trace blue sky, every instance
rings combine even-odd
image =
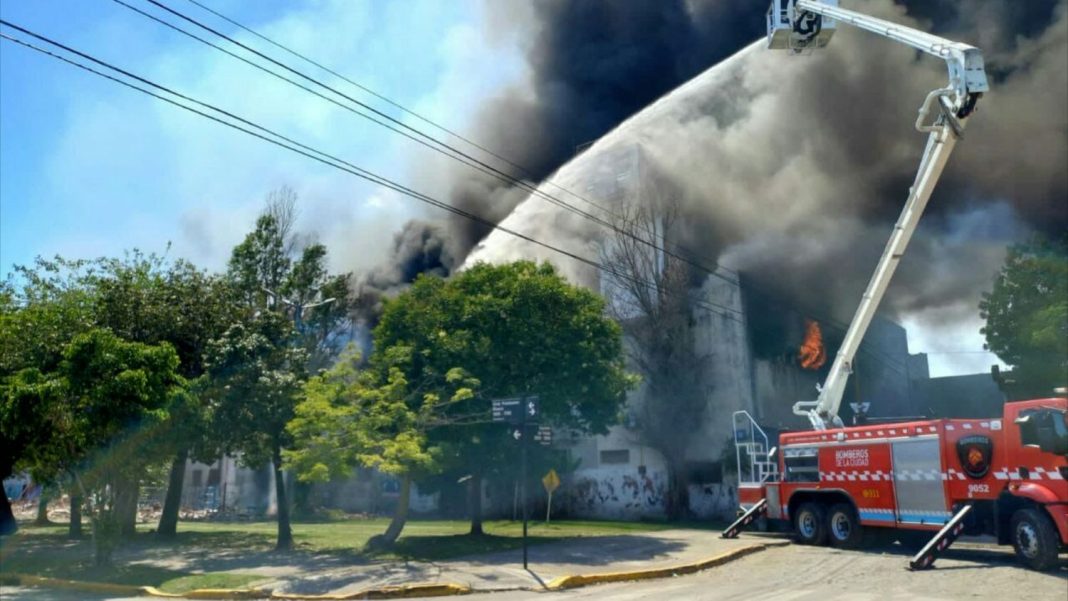
[[[358,269],[376,263],[396,226],[424,211],[421,206],[343,174],[7,42],[0,45],[0,274],[39,255],[81,257],[114,255],[132,247],[161,252],[171,243],[171,253],[217,269],[250,226],[267,192],[281,185],[291,185],[301,197],[301,226],[329,245],[335,268]],[[206,4],[450,128],[464,130],[481,100],[522,77],[521,51],[505,36],[483,36],[485,16],[479,2],[404,1],[264,1],[202,0]],[[432,192],[443,163],[404,139],[107,0],[1,0],[3,18],[186,93],[228,109],[364,167]],[[265,51],[262,42],[182,0],[169,0],[165,3]],[[401,118],[397,111],[336,80],[336,86]],[[141,0],[127,0],[150,13],[165,14]]]

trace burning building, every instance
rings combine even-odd
[[[816,314],[796,299],[764,289],[748,275],[720,265],[707,272],[699,261],[686,256],[687,216],[669,214],[680,192],[639,143],[578,156],[570,165],[582,165],[578,173],[566,173],[569,188],[597,199],[617,228],[572,250],[586,257],[599,257],[603,270],[547,255],[572,280],[599,291],[628,334],[627,346],[633,358],[632,369],[642,373],[645,383],[631,396],[625,423],[596,438],[571,437],[562,443],[579,466],[568,487],[570,512],[578,516],[627,518],[664,515],[669,465],[649,429],[659,427],[676,440],[686,440],[682,453],[691,512],[703,516],[732,514],[735,507],[729,455],[724,455],[732,435],[732,412],[746,409],[771,430],[807,427],[807,421],[790,410],[795,401],[814,399],[844,332],[846,325]],[[904,328],[887,319],[876,318],[862,346],[845,403],[867,403],[872,417],[922,414],[916,383],[927,378],[926,357],[909,355]],[[650,373],[652,362],[642,359],[642,344],[657,344],[641,337],[644,330],[665,326],[663,321],[642,325],[674,304],[673,294],[684,295],[683,310],[690,362],[677,352]],[[696,405],[667,397],[674,389],[656,384],[675,379],[687,379],[699,399]],[[584,227],[574,214],[562,211],[552,214],[557,232]],[[671,292],[671,265],[684,269],[683,282]],[[627,225],[634,225],[644,243],[628,237]],[[486,246],[475,251],[474,260],[483,259],[491,249]],[[618,272],[627,265],[643,265],[638,271]],[[842,418],[851,419],[851,410],[845,409]],[[632,254],[620,258],[619,247]]]

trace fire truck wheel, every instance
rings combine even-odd
[[[1036,570],[1044,570],[1048,569],[1057,563],[1058,546],[1054,526],[1046,515],[1036,508],[1025,508],[1016,511],[1013,515],[1011,521],[1012,542],[1016,553],[1021,560],[1029,567]]]
[[[795,515],[794,524],[795,533],[798,543],[812,545],[824,545],[827,540],[827,532],[824,507],[817,503],[808,502],[801,504]]]
[[[827,526],[830,541],[833,546],[843,548],[859,548],[863,540],[863,530],[852,506],[846,503],[839,503],[830,508]]]

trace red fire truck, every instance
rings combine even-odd
[[[768,439],[745,411],[734,415],[740,440],[739,458],[749,460],[748,469],[740,467],[739,474],[757,475],[738,485],[739,501],[747,513],[724,534],[731,536],[758,516],[789,521],[799,543],[854,548],[877,538],[897,538],[905,542],[930,539],[930,552],[917,553],[914,568],[926,568],[959,535],[995,535],[1000,544],[1012,544],[1024,563],[1042,570],[1056,564],[1058,552],[1068,549],[1068,401],[1064,397],[1006,403],[1003,415],[992,419],[937,419],[782,433],[770,462],[762,452]]]
[[[731,538],[760,516],[788,522],[800,543],[855,547],[878,533],[907,542],[926,542],[909,563],[913,569],[927,568],[961,534],[993,534],[1001,544],[1012,544],[1028,566],[1041,570],[1056,564],[1060,551],[1068,551],[1068,398],[1050,398],[1006,403],[1003,415],[982,419],[911,420],[846,426],[837,415],[855,354],[944,167],[978,101],[988,88],[981,52],[976,48],[838,7],[837,0],[773,0],[768,15],[768,47],[803,52],[826,46],[839,23],[857,26],[945,60],[949,71],[949,84],[929,93],[920,110],[915,129],[930,135],[907,201],[816,400],[794,403],[794,413],[808,418],[813,430],[782,433],[775,447],[747,411],[735,413],[734,435],[738,459],[739,501],[744,514],[722,534]]]

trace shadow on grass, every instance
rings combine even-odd
[[[158,586],[170,580],[189,576],[189,572],[145,564],[117,564],[106,567],[94,566],[91,558],[57,561],[55,557],[16,556],[3,559],[3,572],[10,574],[28,574],[58,579],[133,585],[140,586],[148,584]]]
[[[461,535],[401,536],[391,549],[380,551],[366,551],[362,554],[378,559],[391,559],[396,558],[411,561],[437,561],[459,557],[519,549],[522,545],[522,538],[513,536],[501,536],[489,534],[476,535],[462,534]],[[567,540],[562,537],[548,536],[536,536],[527,538],[530,546]]]
[[[374,552],[363,546],[368,538],[386,527],[385,519],[347,520],[325,527],[320,524],[295,525],[296,544],[292,552],[274,552],[276,532],[273,522],[239,523],[210,522],[189,524],[172,538],[161,538],[153,532],[142,531],[118,548],[114,557],[116,568],[98,571],[92,567],[92,545],[88,537],[77,542],[66,539],[66,526],[26,527],[0,547],[3,573],[21,572],[60,578],[85,579],[108,582],[158,585],[199,572],[241,571],[255,567],[279,568],[276,574],[395,561],[432,564],[457,558],[483,565],[500,565],[514,562],[522,545],[522,522],[486,521],[487,534],[473,535],[460,533],[468,527],[467,522],[442,520],[413,521],[392,548]],[[651,559],[680,548],[675,542],[640,534],[679,528],[717,529],[718,524],[651,522],[626,523],[571,520],[549,523],[531,522],[529,543],[533,560],[545,564],[601,565],[608,561]]]

